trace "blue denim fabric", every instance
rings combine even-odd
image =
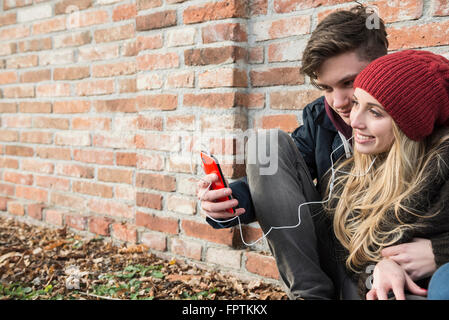
[[[439,267],[432,277],[429,284],[428,291],[428,300],[449,300],[449,262]]]

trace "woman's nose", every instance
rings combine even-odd
[[[356,128],[360,129],[365,127],[364,121],[363,118],[363,114],[354,108],[351,110],[350,117],[350,124],[352,128]]]

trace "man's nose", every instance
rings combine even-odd
[[[345,91],[340,91],[336,90],[334,94],[333,101],[333,107],[337,109],[339,109],[346,108],[348,105],[349,107],[350,98],[346,93]]]

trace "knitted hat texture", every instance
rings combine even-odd
[[[428,51],[406,50],[386,55],[379,58],[370,63],[355,79],[354,88],[361,88],[378,100],[400,128],[410,139],[419,141],[431,134],[436,126],[449,125],[449,60],[440,55]]]

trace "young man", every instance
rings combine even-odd
[[[349,117],[352,106],[353,94],[353,82],[357,75],[373,60],[387,53],[388,43],[384,24],[380,19],[379,28],[367,28],[367,22],[375,13],[360,5],[348,11],[338,11],[327,16],[312,33],[303,55],[301,72],[310,77],[312,84],[324,91],[324,96],[307,105],[303,111],[303,125],[298,128],[289,136],[282,131],[278,131],[278,169],[274,175],[260,175],[261,163],[247,164],[247,177],[231,184],[230,188],[219,190],[207,190],[208,185],[218,177],[210,174],[198,183],[198,195],[203,213],[215,219],[226,220],[234,217],[225,210],[237,206],[236,212],[242,223],[249,223],[257,220],[265,234],[271,227],[294,225],[298,223],[298,206],[305,202],[320,200],[327,185],[326,171],[340,158],[352,156],[352,148],[349,139],[352,134]],[[334,248],[330,239],[332,231],[320,229],[320,219],[314,217],[310,206],[302,206],[300,214],[301,222],[297,228],[278,230],[271,230],[267,237],[269,247],[276,260],[282,281],[290,298],[318,299],[357,298],[356,288],[344,271],[344,266],[333,258]],[[413,246],[399,247],[398,251],[390,252],[393,259],[399,255],[401,259],[410,252],[411,248],[432,257],[432,250],[428,243],[419,242],[422,247]],[[238,220],[227,223],[219,223],[208,218],[207,222],[215,228],[224,228],[236,225]],[[217,202],[224,194],[233,196],[233,200]]]

